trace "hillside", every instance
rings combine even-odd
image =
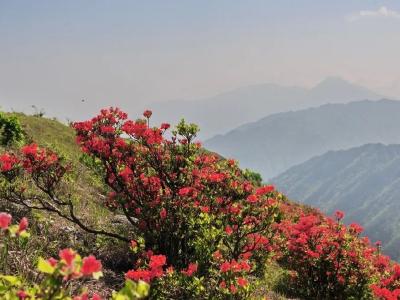
[[[328,214],[332,213],[336,210],[342,210],[347,213],[345,220],[349,222],[359,222],[365,229],[365,233],[373,240],[381,240],[385,252],[395,259],[400,259],[400,236],[399,232],[400,216],[398,212],[400,208],[400,145],[369,144],[360,147],[339,151],[330,151],[292,168],[271,180],[283,192],[291,198],[313,206],[318,207]]]
[[[352,84],[339,78],[329,77],[314,87],[310,89],[295,87],[282,86],[274,84],[262,84],[245,87],[224,93],[208,98],[191,101],[184,100],[155,103],[147,107],[137,107],[135,114],[140,115],[143,110],[149,108],[154,110],[155,114],[153,120],[156,124],[167,121],[175,123],[182,118],[200,125],[201,130],[200,135],[201,139],[209,138],[217,134],[225,133],[231,129],[246,123],[254,121],[271,114],[280,112],[317,106],[328,103],[338,103],[369,99],[374,100],[381,99],[381,96],[363,87]]]
[[[18,113],[16,115],[20,121],[27,139],[35,142],[42,146],[52,148],[65,155],[70,159],[76,161],[80,155],[79,148],[75,141],[75,133],[73,129],[66,125],[54,119],[50,119],[46,118]]]
[[[285,170],[314,156],[322,154],[330,150],[338,150],[362,145],[368,143],[400,143],[399,131],[400,127],[400,102],[388,100],[378,101],[359,101],[346,104],[329,104],[314,108],[271,115],[256,122],[241,126],[224,135],[219,135],[205,142],[205,147],[226,157],[231,157],[240,161],[242,167],[251,168],[261,173],[264,179],[272,178]]]

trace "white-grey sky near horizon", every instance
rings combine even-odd
[[[300,0],[296,1],[231,1],[227,0],[183,1],[49,1],[10,1],[0,0],[0,107],[29,110],[31,105],[43,108],[51,115],[84,116],[94,114],[101,106],[117,105],[128,111],[147,103],[177,99],[197,99],[244,86],[262,83],[276,83],[284,85],[312,86],[328,76],[337,76],[392,97],[400,98],[400,1],[341,0],[335,1]]]

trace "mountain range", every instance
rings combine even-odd
[[[249,168],[261,173],[264,179],[272,178],[293,166],[330,150],[337,150],[349,148],[369,143],[400,143],[400,101],[388,100],[371,101],[365,100],[342,104],[327,104],[319,107],[296,111],[274,114],[255,122],[243,125],[224,135],[219,135],[205,141],[205,147],[224,156],[236,159],[240,162],[242,167]]]
[[[151,120],[156,124],[168,121],[175,124],[182,118],[199,125],[201,129],[200,138],[204,140],[218,134],[224,133],[243,124],[254,121],[274,113],[282,112],[317,106],[328,103],[342,103],[359,100],[379,100],[382,96],[361,86],[353,84],[336,77],[329,77],[310,89],[299,87],[290,87],[273,84],[263,84],[244,87],[208,98],[191,101],[187,100],[160,102],[144,107],[137,107],[135,114],[140,115],[144,109],[151,109],[155,112]]]
[[[400,145],[367,144],[362,146],[340,151],[330,151],[291,168],[271,180],[279,190],[295,200],[318,207],[328,214],[332,214],[337,210],[343,210],[346,214],[345,220],[361,224],[365,229],[365,234],[373,240],[381,240],[385,252],[395,259],[400,259],[400,166]]]

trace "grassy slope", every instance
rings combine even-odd
[[[40,117],[30,116],[20,113],[14,115],[16,115],[20,121],[25,133],[27,137],[27,142],[33,141],[44,147],[50,147],[66,156],[70,160],[76,161],[79,159],[80,153],[79,149],[74,139],[75,135],[73,129],[55,120]]]

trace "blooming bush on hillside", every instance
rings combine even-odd
[[[125,242],[130,245],[134,263],[124,275],[128,283],[145,282],[151,285],[150,299],[242,299],[254,297],[260,293],[256,288],[261,286],[271,260],[277,261],[291,276],[286,282],[286,292],[308,299],[364,299],[397,297],[399,284],[399,267],[384,256],[365,239],[359,237],[362,229],[357,225],[344,226],[341,221],[343,214],[338,211],[335,221],[317,212],[289,202],[271,186],[261,186],[259,176],[249,171],[242,171],[235,161],[222,158],[205,150],[195,141],[197,126],[182,122],[167,135],[170,125],[165,123],[157,127],[150,127],[151,111],[146,111],[141,119],[130,121],[125,113],[116,108],[103,109],[99,115],[90,120],[73,124],[79,145],[96,173],[101,175],[109,193],[102,203],[112,212],[124,215],[130,228],[125,231],[116,230],[112,225],[106,229],[94,228],[80,217],[68,192],[68,175],[72,167],[53,152],[33,144],[24,146],[19,153],[5,153],[0,156],[0,197],[9,201],[30,208],[51,212],[75,224],[87,232]],[[56,270],[52,275],[65,277],[69,264],[68,257],[77,257],[71,249],[62,252],[58,261],[42,261],[41,265],[47,269]],[[77,259],[78,271],[66,276],[84,276],[98,273],[98,262],[90,256],[84,260]],[[83,267],[84,261],[93,262],[88,269]]]
[[[273,186],[255,186],[232,160],[224,160],[214,154],[204,151],[194,140],[198,128],[194,125],[181,122],[168,140],[164,136],[170,125],[164,123],[159,127],[149,127],[151,111],[144,112],[145,119],[131,121],[120,109],[103,109],[100,115],[91,120],[74,124],[78,142],[85,153],[93,158],[98,167],[102,167],[104,179],[111,192],[104,205],[125,215],[135,234],[131,236],[123,236],[119,233],[92,229],[76,216],[73,202],[64,195],[60,187],[69,168],[55,153],[32,144],[23,147],[20,154],[5,153],[0,160],[0,166],[4,179],[8,181],[7,189],[2,190],[3,198],[29,207],[51,211],[75,223],[87,231],[135,243],[136,265],[126,274],[127,278],[144,280],[155,285],[165,277],[178,281],[181,288],[171,289],[179,297],[221,297],[226,294],[232,294],[241,299],[250,292],[249,281],[263,274],[263,269],[271,249],[272,225],[278,213],[278,207]],[[25,188],[29,181],[40,191],[40,196],[31,196]],[[158,289],[152,289],[152,293],[156,294]]]

